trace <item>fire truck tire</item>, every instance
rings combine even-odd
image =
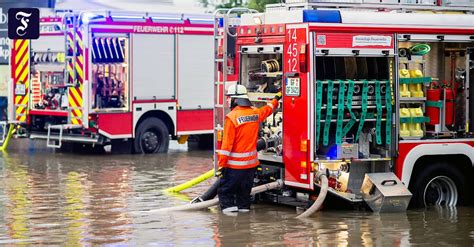
[[[136,135],[134,142],[134,149],[136,153],[145,153],[143,154],[152,153],[163,153],[168,151],[169,143],[170,140],[168,128],[163,121],[157,118],[148,118],[141,122],[136,131]]]
[[[411,202],[411,207],[421,208],[435,205],[444,206],[453,206],[466,204],[470,199],[468,182],[462,172],[458,169],[453,168],[453,166],[447,163],[440,162],[429,165],[414,175],[414,179],[409,187],[413,195]]]

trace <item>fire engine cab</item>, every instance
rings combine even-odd
[[[12,75],[9,118],[10,123],[21,125],[21,132],[33,139],[45,139],[49,147],[59,148],[64,143],[78,143],[82,148],[112,144],[112,151],[146,153],[167,152],[170,138],[184,140],[190,135],[199,135],[202,143],[212,143],[213,122],[212,118],[213,22],[212,16],[199,15],[110,12],[86,12],[78,13],[66,12],[59,17],[41,18],[40,38],[36,40],[13,40],[11,66]]]
[[[278,179],[284,180],[285,189],[268,193],[264,196],[274,202],[294,204],[318,190],[320,183],[316,175],[323,172],[329,179],[329,192],[336,197],[354,203],[365,201],[375,210],[393,207],[407,208],[410,197],[412,206],[446,205],[451,206],[468,203],[472,197],[472,183],[474,156],[474,108],[474,91],[469,90],[474,80],[474,7],[465,2],[366,0],[344,1],[288,1],[282,4],[267,5],[265,13],[244,9],[223,10],[216,14],[215,109],[216,152],[223,137],[223,120],[229,111],[224,89],[236,83],[246,86],[251,100],[256,107],[263,105],[279,91],[283,92],[280,108],[262,124],[260,134],[264,144],[259,154],[261,165],[257,177],[261,182]]]

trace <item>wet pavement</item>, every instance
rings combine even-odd
[[[44,148],[44,143],[39,143],[15,140],[9,152],[0,156],[0,245],[56,245],[73,246],[101,244],[105,245],[138,246],[148,245],[169,246],[191,245],[198,246],[211,246],[216,245],[235,246],[288,245],[320,246],[351,245],[405,246],[411,244],[444,246],[451,245],[474,246],[474,208],[433,208],[426,210],[411,210],[403,214],[375,214],[363,211],[336,211],[327,208],[310,219],[295,220],[296,213],[294,208],[264,204],[255,205],[253,211],[233,217],[221,214],[217,209],[195,212],[156,213],[148,210],[183,204],[206,189],[213,181],[207,181],[178,196],[164,194],[161,190],[188,180],[212,168],[210,151],[187,150],[186,146],[173,143],[169,154],[149,155],[95,155],[56,153]]]

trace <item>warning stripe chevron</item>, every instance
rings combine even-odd
[[[15,88],[24,87],[24,94],[19,94],[14,96],[15,112],[15,116],[16,120],[22,122],[26,121],[26,117],[28,110],[29,86],[29,74],[30,70],[29,63],[29,52],[30,40],[14,40],[13,45],[13,52],[11,60],[12,62],[11,72],[13,76]]]
[[[75,37],[76,41],[73,48],[74,52],[76,52],[76,56],[75,64],[74,66],[72,59],[68,65],[69,75],[71,82],[74,77],[73,73],[75,73],[76,79],[75,86],[69,88],[68,97],[70,111],[70,115],[69,117],[72,124],[82,124],[82,111],[83,103],[82,90],[82,86],[84,79],[84,70],[83,45],[82,34],[79,32],[77,32]],[[68,33],[68,39],[72,42],[73,38],[72,33]]]

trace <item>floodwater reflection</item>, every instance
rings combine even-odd
[[[153,213],[149,210],[183,204],[206,189],[214,181],[207,181],[179,195],[164,194],[162,190],[195,177],[211,168],[211,152],[190,150],[174,143],[170,154],[148,155],[89,155],[54,153],[47,149],[35,148],[33,144],[27,142],[15,145],[11,152],[2,154],[0,160],[0,218],[0,245],[57,245],[74,246],[111,244],[130,245],[150,245],[243,246],[280,245],[293,246],[298,245],[336,246],[406,246],[412,244],[458,245],[472,246],[474,237],[474,208],[432,208],[425,210],[413,210],[400,214],[376,214],[364,211],[340,211],[327,208],[310,219],[295,220],[296,212],[294,208],[265,204],[256,204],[251,212],[232,217],[221,214],[217,209],[195,212]]]

